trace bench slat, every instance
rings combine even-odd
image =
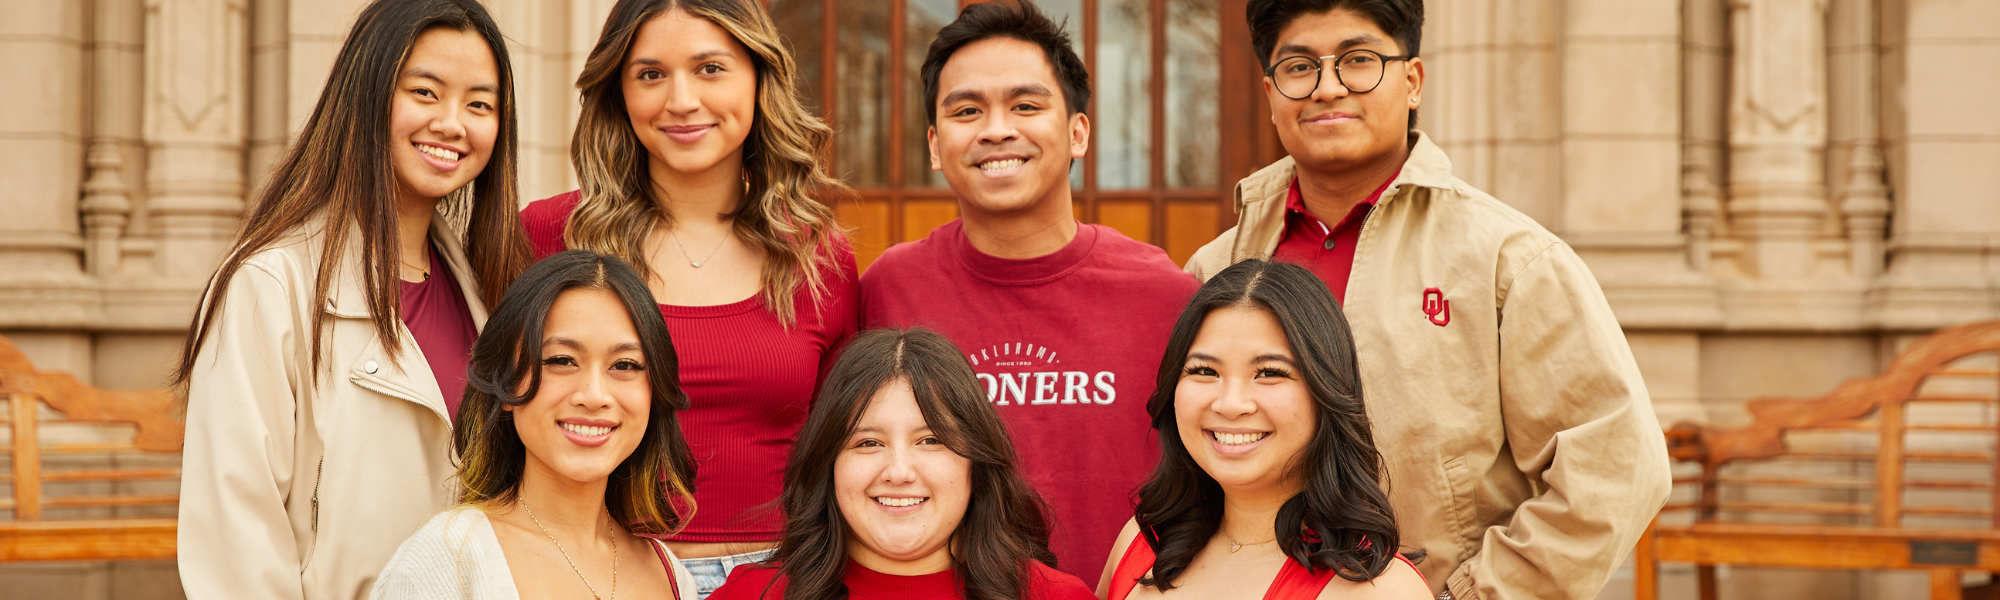
[[[170,559],[175,556],[177,526],[174,519],[121,519],[115,520],[0,522],[0,561],[78,561]]]

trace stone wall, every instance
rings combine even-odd
[[[2000,3],[1987,0],[1429,0],[1424,52],[1430,78],[1420,124],[1449,151],[1462,177],[1523,210],[1568,240],[1590,264],[1626,328],[1663,422],[1744,423],[1743,401],[1756,395],[1820,395],[1844,379],[1876,372],[1908,339],[1943,325],[2000,317],[2000,121],[1992,101],[2000,92]],[[360,0],[0,0],[0,118],[0,320],[0,330],[46,368],[66,369],[103,388],[158,387],[204,281],[226,247],[247,196],[310,110]],[[576,109],[572,82],[612,0],[490,0],[509,39],[520,92],[523,198],[540,198],[573,187],[566,148]],[[73,599],[176,597],[171,563],[13,566],[0,569],[0,594]],[[1738,597],[1875,599],[1921,595],[1923,575],[1735,569],[1724,572],[1724,592]],[[1691,595],[1689,569],[1667,569],[1668,598]],[[1631,581],[1620,577],[1603,597],[1627,598]]]

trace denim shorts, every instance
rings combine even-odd
[[[692,574],[699,598],[704,600],[716,589],[723,585],[731,571],[740,565],[756,563],[767,560],[775,553],[775,549],[724,556],[681,560],[682,565]]]

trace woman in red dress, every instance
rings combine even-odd
[[[1369,598],[1417,600],[1430,598],[1428,587],[1410,560],[1399,554],[1396,523],[1380,481],[1382,460],[1374,445],[1361,393],[1353,343],[1347,325],[1326,285],[1302,267],[1253,259],[1227,268],[1203,285],[1175,325],[1148,409],[1159,436],[1162,459],[1141,490],[1136,514],[1115,543],[1098,590],[1106,600],[1149,598],[1258,599]]]

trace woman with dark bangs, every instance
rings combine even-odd
[[[1081,580],[1053,569],[1045,507],[1015,469],[1015,453],[1004,428],[963,354],[941,335],[921,327],[907,330],[874,329],[857,336],[837,360],[787,462],[783,503],[785,531],[770,563],[740,566],[711,598],[723,600],[791,600],[856,599],[1081,600],[1094,598]]]
[[[458,505],[436,516],[404,542],[379,576],[371,597],[380,600],[428,599],[515,600],[522,598],[615,598],[622,589],[630,597],[694,600],[692,577],[663,543],[643,536],[670,535],[687,521],[676,505],[691,509],[688,482],[696,468],[675,416],[688,406],[676,375],[677,359],[671,339],[639,274],[619,259],[581,250],[554,255],[527,270],[506,294],[472,351],[469,384],[454,436],[457,458]]]
[[[517,215],[514,87],[506,41],[491,16],[476,0],[377,0],[361,10],[333,62],[316,106],[251,203],[240,233],[202,293],[171,378],[183,393],[186,429],[177,534],[179,576],[187,598],[347,599],[366,595],[373,579],[401,541],[450,500],[450,432],[464,384],[468,352],[492,305],[531,259]]]
[[[1160,462],[1141,490],[1136,514],[1115,543],[1097,591],[1107,600],[1151,597],[1217,599],[1428,599],[1430,590],[1411,561],[1398,553],[1399,531],[1380,481],[1382,460],[1374,445],[1361,393],[1353,343],[1346,322],[1327,287],[1307,270],[1291,264],[1250,259],[1225,269],[1202,286],[1176,323],[1159,371],[1156,390],[1147,406],[1163,452]]]

